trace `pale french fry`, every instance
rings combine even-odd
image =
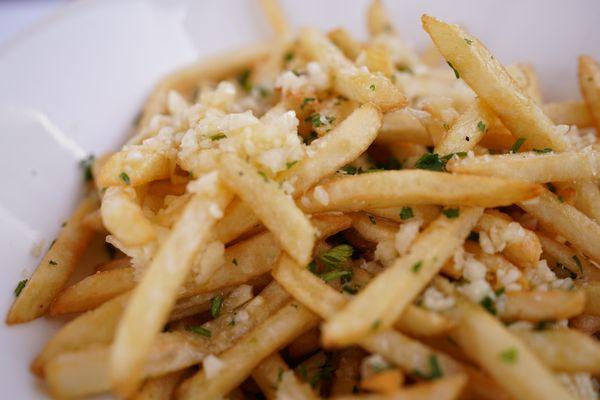
[[[597,341],[582,333],[572,329],[557,329],[555,330],[535,331],[515,330],[515,332],[541,359],[545,363],[555,371],[574,372],[590,372],[596,375],[600,369],[600,345]]]
[[[564,237],[577,249],[597,262],[600,262],[600,249],[597,245],[600,239],[600,226],[595,222],[573,207],[561,202],[549,190],[542,190],[541,194],[536,199],[526,202],[521,202],[519,206],[536,218],[545,226],[547,226]]]
[[[600,172],[600,162],[596,161],[600,154],[593,150],[583,152],[571,152],[542,154],[528,153],[477,156],[472,158],[452,159],[447,163],[447,169],[452,172],[468,174],[514,178],[532,182],[556,182],[582,180],[593,178]]]
[[[34,319],[46,313],[51,304],[67,283],[93,236],[93,231],[81,223],[86,215],[98,208],[98,200],[95,195],[91,195],[82,201],[60,232],[56,240],[41,261],[33,274],[15,300],[6,318],[6,324],[23,323]]]
[[[579,84],[581,92],[597,131],[600,130],[600,64],[590,56],[584,55],[579,57],[578,75],[579,79]]]
[[[183,373],[183,371],[176,371],[176,372],[152,379],[147,381],[133,398],[133,400],[167,400],[171,399],[176,387],[180,381]]]
[[[398,321],[396,322],[395,327],[401,331],[406,333],[414,337],[419,337],[442,336],[448,333],[454,326],[454,322],[445,317],[440,314],[417,306],[409,305],[405,310]]]
[[[531,64],[517,63],[506,67],[507,71],[516,82],[526,95],[539,104],[541,103],[541,96],[538,79],[535,70]]]
[[[159,333],[152,345],[152,350],[149,354],[148,359],[144,360],[143,377],[156,377],[194,365],[201,361],[211,352],[219,353],[229,348],[244,334],[266,320],[289,301],[289,296],[276,284],[271,284],[242,309],[249,317],[236,319],[235,312],[221,315],[220,317],[201,326],[202,330],[196,328],[188,331]],[[45,372],[50,374],[48,381],[51,391],[58,397],[75,397],[95,394],[110,390],[112,386],[109,377],[109,346],[87,348],[80,351],[60,353],[45,365]],[[93,382],[89,382],[86,374],[83,370],[87,364],[92,371],[103,371]],[[79,375],[83,375],[80,381],[72,382],[67,378]]]
[[[336,28],[328,33],[328,38],[343,52],[345,56],[351,60],[356,60],[356,59],[361,51],[362,50],[361,45],[345,28]]]
[[[461,245],[483,212],[481,208],[461,208],[459,216],[452,219],[441,216],[429,225],[418,237],[405,256],[398,259],[372,281],[339,312],[323,325],[323,341],[326,346],[338,346],[352,343],[374,332],[389,328],[418,294],[439,271],[443,265],[453,254],[456,248]],[[360,319],[353,318],[354,315],[362,315]]]
[[[168,155],[164,152],[159,152],[154,149],[149,148],[139,145],[127,150],[123,150],[112,155],[103,165],[96,179],[99,186],[103,188],[111,186],[139,186],[157,180],[165,179],[169,177],[171,172],[171,163]],[[130,156],[134,152],[139,156]]]
[[[410,109],[405,108],[386,113],[383,118],[383,124],[377,137],[377,143],[386,143],[398,141],[420,144],[427,146],[433,145],[433,141],[430,134],[420,121]]]
[[[389,33],[393,32],[393,27],[390,19],[389,12],[385,8],[381,0],[371,0],[371,1],[367,10],[367,25],[370,36],[374,37],[380,34],[385,33]]]
[[[285,35],[291,33],[291,27],[285,16],[285,15],[278,0],[259,0],[264,14],[272,28],[277,35]]]
[[[362,237],[369,241],[376,243],[386,241],[393,241],[398,230],[398,224],[391,222],[362,213],[353,213],[351,215],[353,228],[357,230]]]
[[[288,346],[288,352],[290,357],[297,359],[312,353],[319,349],[320,345],[320,331],[316,328],[309,331],[303,335],[299,337],[293,342]]]
[[[446,312],[457,320],[458,326],[451,332],[451,336],[468,356],[491,374],[499,384],[509,393],[517,399],[573,399],[567,391],[555,378],[550,370],[539,359],[528,346],[510,332],[496,319],[479,306],[472,303],[455,292],[448,282],[437,279],[440,286],[446,293],[455,297],[456,305]]]
[[[311,388],[308,384],[300,381],[296,376],[293,371],[287,371],[282,374],[282,378],[277,389],[277,398],[285,399],[306,400],[316,400],[320,398]]]
[[[182,385],[180,396],[181,400],[192,399],[213,399],[226,394],[246,379],[260,362],[270,354],[289,343],[297,336],[315,326],[318,322],[318,317],[303,306],[292,301],[263,323],[247,334],[230,349],[218,356],[224,367],[217,376],[207,377],[205,372],[201,371]]]
[[[260,363],[252,373],[252,377],[256,383],[257,383],[265,397],[270,400],[275,400],[277,397],[277,393],[278,387],[281,383],[285,372],[289,371],[289,367],[277,352],[275,352]]]
[[[584,284],[582,288],[585,292],[585,307],[583,313],[596,316],[600,316],[600,282],[594,281],[596,282],[588,282]]]
[[[183,282],[192,266],[192,262],[196,254],[205,248],[212,227],[221,215],[213,215],[210,211],[211,206],[223,210],[231,199],[231,194],[216,183],[213,194],[197,194],[189,201],[182,215],[152,261],[139,284],[136,288],[120,322],[110,356],[110,375],[116,392],[125,396],[134,392],[140,382],[143,363],[154,338],[166,321],[168,314],[176,299],[177,291]],[[147,309],[146,304],[153,304],[151,311]]]
[[[220,170],[229,187],[244,201],[249,204],[253,211],[268,229],[274,233],[274,237],[282,247],[301,264],[307,264],[310,260],[314,243],[315,232],[307,217],[298,209],[292,199],[285,194],[276,184],[260,174],[251,165],[231,154],[224,154],[220,161]]]
[[[294,193],[296,197],[328,175],[333,173],[362,154],[374,140],[381,125],[382,115],[372,104],[365,104],[356,110],[337,126],[327,135],[314,141],[309,148],[310,156],[295,164],[282,175],[282,179],[290,181],[294,187]]]
[[[96,210],[83,217],[82,224],[88,228],[98,233],[107,234],[107,231],[103,224],[100,210]]]
[[[446,23],[424,14],[422,18],[423,27],[431,37],[438,49],[456,72],[457,77],[461,77],[498,116],[516,138],[525,137],[527,147],[550,148],[560,151],[570,148],[566,138],[557,131],[553,123],[531,99],[524,95],[518,85],[498,61],[484,46],[477,38],[464,32],[460,27]]]
[[[550,291],[523,291],[507,292],[505,300],[502,307],[498,310],[500,318],[507,321],[522,320],[536,322],[569,318],[581,314],[584,310],[586,303],[586,294],[582,291],[548,290]]]
[[[335,78],[334,85],[338,92],[352,100],[362,103],[372,103],[385,112],[406,106],[406,98],[390,80],[383,76],[360,70],[351,63],[336,46],[331,43],[324,35],[313,29],[304,28],[300,31],[299,40],[300,46],[313,58],[333,69]]]
[[[437,204],[451,206],[463,205],[485,207],[494,207],[506,205],[536,197],[543,188],[537,185],[503,178],[481,177],[416,170],[405,170],[401,171],[387,171],[336,178],[314,188],[299,200],[302,209],[307,212],[319,212],[332,210],[343,211],[352,211],[409,204]]]
[[[508,241],[502,252],[507,259],[516,265],[523,268],[537,265],[542,251],[541,243],[535,233],[530,230],[520,227],[518,236],[513,240]],[[487,210],[482,216],[478,222],[474,230],[477,232],[483,231],[492,236],[494,232],[501,232],[507,229],[511,223],[515,223],[507,215],[495,210]]]
[[[229,243],[254,228],[258,228],[260,225],[260,221],[255,215],[247,204],[236,197],[225,210],[225,216],[215,225],[215,237],[223,243]]]
[[[365,354],[366,353],[359,348],[355,347],[350,347],[350,348],[342,350],[339,357],[338,368],[335,370],[333,382],[330,395],[333,397],[352,394],[355,389],[359,385],[360,367],[361,361]]]
[[[573,250],[567,246],[558,242],[541,232],[537,232],[537,235],[541,244],[545,254],[561,264],[572,273],[578,276],[582,276],[588,280],[600,280],[600,269],[589,262],[586,258],[581,255],[579,255]]]
[[[107,230],[121,242],[127,246],[139,246],[147,243],[154,239],[156,235],[154,227],[152,223],[144,214],[140,205],[136,200],[136,193],[134,189],[129,187],[110,187],[104,193],[101,209],[102,221]]]
[[[357,60],[358,65],[363,65],[367,67],[369,71],[383,73],[387,78],[391,78],[395,69],[390,56],[388,49],[381,45],[374,44],[367,47],[361,54],[361,55]]]
[[[134,269],[130,267],[126,267],[99,272],[87,277],[62,291],[50,307],[49,313],[54,316],[63,314],[88,311],[117,296],[130,290],[134,287]]]
[[[544,113],[550,117],[555,124],[571,125],[575,125],[581,128],[586,128],[592,126],[593,123],[589,112],[585,103],[579,100],[569,100],[565,101],[552,103],[547,103],[542,106]]]

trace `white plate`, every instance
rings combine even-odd
[[[0,200],[0,252],[3,266],[0,276],[0,311],[5,314],[13,299],[13,289],[18,281],[29,276],[40,257],[31,256],[31,248],[42,242],[46,248],[71,210],[81,189],[81,175],[76,163],[88,153],[100,154],[119,145],[152,85],[163,73],[202,56],[267,37],[269,30],[254,1],[143,0],[88,0],[71,3],[55,15],[17,38],[0,50],[0,171],[4,171]],[[576,57],[584,51],[600,59],[600,27],[596,18],[600,15],[600,1],[590,0],[565,2],[536,0],[474,1],[450,1],[387,0],[397,26],[403,35],[422,46],[428,40],[420,28],[419,16],[424,12],[465,25],[505,62],[529,61],[538,69],[545,99],[555,100],[579,97],[576,85]],[[39,383],[29,374],[28,364],[58,325],[43,319],[26,325],[0,328],[0,377],[4,398],[43,398]],[[295,26],[314,25],[324,29],[342,25],[364,37],[364,1],[332,0],[286,0],[283,4]]]

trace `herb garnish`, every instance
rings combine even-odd
[[[401,210],[400,215],[401,220],[406,220],[414,217],[414,214],[412,208],[407,206],[403,206]]]
[[[222,295],[217,295],[211,299],[211,317],[216,318],[220,315],[221,311],[221,307],[223,302],[223,298]]]

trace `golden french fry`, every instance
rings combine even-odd
[[[541,103],[541,95],[537,75],[532,65],[521,63],[516,63],[506,67],[507,71],[526,95],[539,104]]]
[[[282,381],[284,372],[289,371],[289,367],[277,352],[275,352],[264,360],[256,367],[252,373],[252,377],[256,383],[257,383],[265,397],[270,400],[275,400],[277,397],[277,390]]]
[[[269,22],[274,31],[278,35],[285,35],[291,33],[291,28],[290,24],[287,20],[284,13],[278,0],[260,0],[261,7],[263,11],[265,16]]]
[[[421,122],[410,109],[405,108],[386,113],[383,118],[383,124],[377,137],[377,142],[386,144],[392,142],[406,142],[420,144],[427,146],[433,145],[433,141],[431,135]]]
[[[592,126],[593,124],[589,111],[587,108],[585,103],[579,100],[569,100],[560,102],[547,103],[542,106],[544,113],[550,117],[555,124],[570,125],[575,125],[581,128],[586,128]]]
[[[600,280],[600,269],[592,264],[584,257],[565,245],[554,240],[547,235],[537,231],[537,235],[542,246],[544,253],[552,259],[561,264],[572,273],[578,276],[582,276],[587,280]]]
[[[102,200],[101,211],[103,224],[109,232],[113,235],[121,242],[127,246],[139,246],[147,243],[154,239],[156,235],[153,224],[144,214],[140,205],[136,200],[136,193],[134,189],[129,187],[110,187],[105,192]]]
[[[95,272],[109,271],[110,270],[131,267],[131,257],[121,257],[98,265],[95,269]]]
[[[328,33],[328,38],[343,52],[345,56],[351,60],[356,60],[356,59],[361,51],[361,44],[344,28],[336,28]]]
[[[582,313],[586,304],[586,297],[583,291],[548,290],[550,291],[525,291],[507,292],[503,307],[499,309],[499,317],[506,321],[522,320],[536,322],[561,319],[573,317]]]
[[[320,348],[320,330],[316,328],[307,332],[303,335],[299,337],[293,342],[289,345],[287,350],[291,358],[297,359],[301,358],[316,351]]]
[[[287,371],[282,374],[281,381],[277,389],[277,398],[304,400],[316,400],[320,398],[311,388],[309,384],[301,382],[296,376],[293,371]]]
[[[367,23],[369,34],[373,37],[383,33],[389,33],[393,32],[393,27],[390,19],[389,12],[385,8],[381,0],[371,0],[369,6],[367,10]]]
[[[212,187],[213,193],[196,194],[188,203],[182,215],[152,261],[139,284],[134,291],[117,330],[110,358],[110,375],[116,391],[124,396],[133,393],[140,383],[143,363],[154,338],[166,321],[169,311],[175,302],[178,290],[191,268],[195,255],[205,247],[210,236],[212,227],[222,214],[210,212],[211,208],[224,209],[231,199],[231,194],[217,183]],[[150,310],[145,305],[153,304]]]
[[[440,208],[436,206],[426,205],[406,205],[408,206],[382,208],[368,209],[367,212],[396,222],[401,222],[417,218],[423,221],[424,226],[426,226],[438,217],[440,213]]]
[[[134,287],[134,269],[130,267],[126,267],[99,272],[87,277],[62,291],[50,307],[49,313],[54,316],[63,314],[88,311],[117,296],[130,290]]]
[[[382,73],[384,75],[388,78],[392,77],[395,69],[390,56],[388,49],[381,45],[374,44],[367,47],[362,54],[364,54],[364,59],[362,55],[357,61],[359,64],[367,67],[369,71]]]
[[[144,383],[144,384],[137,394],[133,398],[133,400],[167,400],[171,399],[176,387],[182,378],[183,371],[177,371],[157,378],[151,379]]]
[[[165,179],[169,178],[171,171],[171,162],[168,155],[164,152],[159,152],[153,149],[139,145],[127,150],[123,150],[112,155],[103,165],[96,179],[98,186],[103,188],[111,186],[139,186],[157,180]]]
[[[578,72],[580,89],[592,119],[597,130],[600,130],[600,64],[590,56],[583,55],[579,57],[579,63]]]
[[[75,270],[93,235],[93,231],[87,227],[83,225],[83,218],[98,207],[98,198],[94,195],[90,195],[81,202],[78,207],[62,229],[56,240],[41,261],[33,274],[16,298],[6,318],[6,324],[23,323],[34,319],[44,314],[56,297],[64,287]]]
[[[582,288],[585,292],[585,307],[583,313],[596,316],[600,316],[600,282],[595,281],[584,284]]]
[[[376,243],[386,241],[393,241],[398,230],[398,224],[391,222],[362,213],[353,213],[351,215],[353,228],[357,230],[360,235],[367,240]]]
[[[107,231],[103,224],[100,210],[98,209],[86,215],[82,221],[82,224],[88,228],[96,232],[106,235]]]
[[[421,170],[403,170],[401,171],[388,171],[349,176],[333,179],[312,189],[300,199],[300,204],[305,212],[319,212],[332,210],[343,211],[352,211],[409,204],[435,204],[451,206],[461,206],[496,207],[530,199],[537,196],[543,188],[537,185],[503,178],[481,177],[436,172]]]
[[[401,370],[396,368],[392,368],[374,374],[366,378],[363,378],[360,383],[360,387],[365,390],[385,394],[391,394],[397,391],[401,387],[404,382],[404,376]]]
[[[500,63],[484,46],[477,38],[465,32],[458,26],[448,24],[425,14],[422,18],[423,26],[447,61],[453,68],[457,76],[463,79],[498,116],[516,138],[526,138],[526,147],[551,148],[557,151],[561,151],[570,148],[566,138],[558,132],[552,122],[535,102],[522,93],[517,84]]]
[[[301,264],[307,264],[310,260],[314,244],[315,232],[307,217],[298,209],[293,200],[289,197],[275,184],[250,165],[232,154],[224,154],[220,161],[220,169],[227,184],[243,201],[247,203],[270,231],[274,233],[274,237],[285,250]]]
[[[496,319],[481,307],[472,303],[455,292],[446,280],[443,289],[448,294],[455,295],[456,307],[449,309],[448,314],[457,320],[458,326],[451,332],[451,336],[468,356],[491,374],[499,384],[509,393],[517,399],[529,400],[540,399],[572,399],[571,395],[556,379],[548,368],[539,359],[528,346],[517,337],[511,333]]]
[[[573,372],[590,372],[595,375],[600,369],[600,345],[597,341],[582,333],[572,329],[558,329],[554,330],[536,331],[515,330],[515,332],[541,359],[545,363],[554,370],[558,371]]]

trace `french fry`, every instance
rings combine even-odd
[[[377,143],[406,142],[420,144],[427,146],[433,145],[433,141],[430,134],[420,121],[410,109],[405,108],[386,113],[383,118],[383,123],[377,138]]]
[[[276,239],[284,249],[301,263],[309,263],[314,243],[314,229],[305,215],[298,209],[293,201],[281,190],[247,163],[233,155],[225,154],[221,157],[220,165],[221,171],[229,187],[243,200],[248,204],[269,230],[273,232]]]
[[[594,281],[596,282],[588,282],[584,284],[582,288],[585,292],[585,307],[583,311],[586,314],[597,316],[600,316],[600,282]]]
[[[505,390],[517,399],[573,399],[567,391],[555,378],[551,372],[525,343],[506,329],[501,323],[482,308],[457,294],[447,281],[437,278],[436,283],[446,293],[455,297],[455,307],[448,310],[448,314],[457,321],[458,326],[450,335],[470,358],[490,373]]]
[[[278,0],[259,0],[264,14],[275,33],[279,36],[290,34],[291,30],[290,24],[287,20],[284,13]]]
[[[522,268],[528,267],[536,265],[539,260],[542,249],[540,241],[534,232],[523,227],[519,235],[513,240],[507,242],[505,247],[501,252],[509,261]],[[477,232],[483,231],[492,236],[492,231],[500,232],[508,228],[512,221],[507,215],[495,210],[487,210],[482,216],[478,222],[474,230]]]
[[[278,387],[281,383],[285,372],[289,371],[289,367],[277,352],[275,352],[261,362],[252,373],[252,377],[268,400],[275,400],[277,397],[277,393]]]
[[[600,154],[594,150],[583,152],[571,152],[540,154],[532,153],[525,153],[477,156],[472,158],[452,159],[447,163],[447,168],[450,172],[521,179],[532,182],[561,182],[590,179],[595,177],[600,171],[600,165],[596,159]]]
[[[574,247],[597,262],[600,262],[600,250],[596,244],[600,239],[600,226],[581,212],[565,203],[561,203],[552,193],[544,189],[536,199],[526,202],[521,202],[519,206],[536,218],[545,226],[549,227],[554,231],[566,238]]]
[[[134,288],[134,269],[130,267],[126,267],[99,272],[87,277],[62,291],[50,307],[49,313],[54,316],[63,314],[88,311],[117,296]]]
[[[212,227],[221,215],[210,214],[210,206],[224,209],[231,199],[231,194],[216,183],[213,194],[197,194],[189,201],[182,215],[150,264],[142,280],[136,288],[120,322],[110,356],[110,374],[115,390],[123,396],[132,394],[140,382],[143,363],[154,338],[166,321],[169,311],[175,302],[178,290],[191,268],[194,256],[205,247]],[[152,310],[148,310],[146,304],[153,304]]]
[[[569,318],[581,314],[584,310],[586,303],[586,296],[583,291],[550,290],[537,292],[531,291],[523,291],[507,292],[503,307],[499,308],[499,314],[500,318],[507,321],[522,320],[536,322]]]
[[[93,236],[93,231],[82,224],[83,218],[98,207],[98,200],[95,195],[91,195],[82,201],[59,234],[56,240],[41,261],[33,274],[15,300],[6,318],[6,324],[23,323],[34,319],[46,313],[52,302],[64,287],[75,270],[79,261],[86,249]]]
[[[555,124],[570,125],[575,125],[581,128],[586,128],[592,126],[593,123],[589,112],[585,103],[579,100],[569,100],[565,101],[552,103],[547,103],[542,106],[544,113],[550,117]]]
[[[393,241],[398,230],[398,224],[391,222],[362,213],[353,213],[351,215],[353,228],[357,230],[362,237],[369,241],[376,243],[386,241]]]
[[[459,77],[463,79],[498,116],[515,137],[527,138],[526,145],[539,148],[549,147],[557,151],[561,151],[570,148],[566,138],[559,133],[553,123],[531,99],[523,94],[517,84],[500,63],[484,46],[477,38],[468,34],[457,26],[448,24],[424,14],[422,18],[423,27]]]
[[[600,64],[590,56],[584,55],[579,57],[578,76],[580,89],[592,119],[597,130],[600,130]]]
[[[389,54],[388,48],[381,45],[374,44],[367,47],[361,54],[364,54],[356,61],[361,65],[366,66],[371,72],[378,72],[390,79],[393,75],[395,69]]]
[[[156,180],[160,180],[169,178],[171,171],[171,164],[168,156],[165,152],[161,152],[139,145],[132,148],[118,152],[111,156],[103,165],[97,178],[97,183],[101,188],[112,186],[131,186],[136,187]],[[131,156],[134,152],[137,156]]]
[[[360,70],[349,61],[336,46],[331,43],[324,35],[313,29],[304,28],[300,31],[299,38],[300,46],[314,59],[326,65],[333,70],[335,78],[334,85],[338,92],[352,100],[362,103],[372,103],[385,112],[400,108],[406,105],[406,98],[390,80],[383,76]]]
[[[287,371],[282,374],[281,381],[278,386],[277,391],[277,398],[303,400],[316,400],[320,398],[311,388],[308,384],[300,381],[296,376],[293,371]]]
[[[363,378],[360,383],[360,387],[364,390],[385,394],[391,394],[398,390],[402,385],[404,381],[404,376],[401,370],[396,368],[392,368],[374,374],[366,378]]]
[[[299,337],[293,342],[289,345],[287,350],[291,358],[297,359],[312,353],[319,349],[320,345],[320,330],[316,328],[309,331],[303,335]]]
[[[352,395],[333,397],[332,400],[413,400],[428,399],[449,400],[458,399],[467,382],[466,376],[462,374],[454,374],[452,376],[435,381],[426,383],[421,383],[395,391],[397,392],[386,394]]]
[[[409,206],[368,209],[367,212],[377,216],[397,222],[402,222],[406,220],[409,220],[413,217],[407,218],[410,214],[423,221],[424,226],[426,226],[438,217],[440,213],[440,208],[436,206],[426,205],[411,205]],[[405,219],[402,218],[402,212],[403,208],[406,208],[404,215]],[[410,213],[407,216],[406,213]]]
[[[131,257],[121,257],[98,265],[95,269],[95,272],[109,271],[110,270],[123,268],[127,268],[131,266]]]
[[[261,224],[260,221],[252,211],[248,205],[237,198],[235,198],[226,209],[224,217],[217,223],[214,230],[215,232],[215,237],[223,243],[229,243],[240,237],[243,234],[254,228],[258,228]]]
[[[349,344],[380,330],[389,328],[418,294],[439,271],[448,258],[452,256],[456,248],[461,245],[481,215],[483,210],[479,208],[461,208],[459,216],[452,219],[442,216],[432,223],[418,237],[405,256],[398,259],[372,281],[339,312],[323,325],[323,341],[326,346],[337,346]],[[359,319],[352,317],[356,315],[364,316]]]
[[[506,67],[507,71],[516,82],[526,95],[539,104],[541,103],[541,96],[538,79],[533,66],[529,64],[519,63],[514,64]]]
[[[437,204],[451,206],[465,205],[483,207],[494,207],[506,205],[536,197],[543,188],[537,185],[503,178],[481,177],[416,170],[404,170],[402,171],[388,171],[350,176],[333,179],[311,190],[300,199],[300,205],[305,212],[320,212],[332,210],[343,211],[353,211],[410,204]]]
[[[201,371],[182,385],[180,396],[181,400],[192,399],[212,399],[226,394],[246,379],[257,365],[265,358],[290,342],[297,336],[315,326],[318,322],[318,318],[306,308],[292,301],[263,323],[247,334],[230,349],[219,355],[222,367],[218,375],[208,378],[205,371]]]
[[[372,0],[369,5],[367,12],[367,23],[368,29],[370,36],[374,37],[380,34],[385,33],[390,33],[393,31],[393,27],[391,23],[388,11],[385,8],[381,0]]]
[[[600,345],[597,341],[582,333],[572,329],[557,329],[555,330],[536,331],[515,330],[515,332],[540,358],[544,363],[556,371],[573,372],[589,372],[596,375],[600,369]]]
[[[343,53],[348,59],[355,61],[361,51],[362,50],[361,45],[345,28],[336,28],[328,33],[328,37]]]
[[[176,387],[180,381],[183,373],[183,371],[177,371],[170,374],[152,379],[144,383],[142,387],[139,391],[133,398],[135,400],[167,400],[171,399]]]
[[[101,211],[103,224],[109,232],[113,235],[121,242],[127,246],[138,246],[143,245],[153,240],[156,235],[152,222],[145,216],[140,205],[136,200],[136,193],[133,188],[117,187],[110,187],[105,192],[102,201]]]
[[[96,232],[106,235],[107,231],[103,224],[100,210],[96,210],[83,217],[82,224],[88,228]]]
[[[552,259],[560,263],[572,273],[578,276],[582,276],[587,280],[600,280],[600,269],[589,262],[586,258],[579,254],[579,255],[569,247],[556,241],[540,231],[536,233],[542,246],[544,253]]]

